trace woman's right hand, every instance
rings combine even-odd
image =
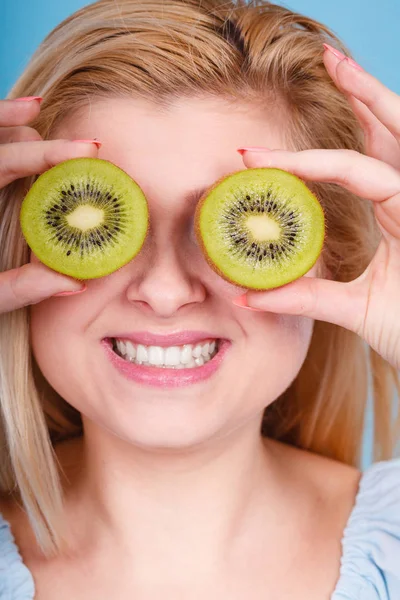
[[[80,157],[97,157],[98,147],[94,142],[61,140],[43,141],[39,133],[26,125],[37,117],[40,111],[40,98],[30,99],[0,100],[0,188],[20,178],[40,174],[64,160]],[[0,273],[0,313],[11,311],[31,304],[35,304],[56,294],[77,291],[85,289],[81,283],[71,278],[55,272],[41,263],[32,253],[32,262],[17,268]]]

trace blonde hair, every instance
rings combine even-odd
[[[215,96],[258,103],[268,109],[275,103],[285,111],[287,143],[292,149],[318,148],[343,148],[364,151],[361,130],[345,97],[337,90],[324,68],[322,42],[327,42],[350,54],[324,25],[266,1],[218,0],[100,0],[69,17],[45,39],[9,96],[41,95],[45,98],[35,127],[44,138],[49,138],[59,123],[72,112],[98,97],[137,97],[166,105],[178,97]],[[356,335],[340,327],[317,321],[306,360],[293,384],[265,412],[262,433],[349,464],[359,464],[368,392],[368,372],[372,373],[374,404],[374,459],[390,458],[394,452],[395,428],[392,417],[393,396],[399,381],[397,372]],[[0,388],[2,449],[0,471],[0,489],[4,494],[15,493],[22,501],[42,550],[48,555],[58,552],[62,545],[62,488],[54,451],[55,442],[82,434],[80,415],[51,388],[36,365],[29,343],[29,307],[0,316]],[[327,237],[323,252],[324,262],[335,280],[345,282],[358,277],[372,258],[380,238],[371,205],[334,184],[310,184],[324,206],[327,223]],[[19,228],[19,211],[23,195],[32,183],[31,178],[13,183],[0,192],[0,272],[28,263],[28,249]]]

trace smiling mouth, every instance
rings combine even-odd
[[[219,351],[220,343],[220,339],[209,339],[197,344],[187,344],[179,346],[162,347],[160,346],[146,346],[142,344],[136,344],[129,340],[111,338],[112,346],[113,351],[125,361],[139,365],[150,367],[172,369],[194,369],[202,366],[211,361]]]

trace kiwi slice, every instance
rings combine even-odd
[[[94,158],[78,158],[61,162],[38,177],[22,202],[20,217],[21,228],[28,245],[40,260],[51,269],[78,279],[92,279],[107,275],[129,262],[140,250],[147,234],[149,219],[147,202],[143,191],[131,177],[117,166],[106,160]]]
[[[285,171],[271,168],[250,168],[229,175],[221,179],[203,195],[196,208],[195,221],[196,236],[211,267],[226,280],[246,288],[260,290],[279,287],[304,275],[315,263],[322,249],[325,235],[325,226],[323,209],[315,196],[299,178]]]

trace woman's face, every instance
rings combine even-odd
[[[73,297],[54,297],[31,307],[31,332],[34,355],[44,376],[59,394],[93,423],[132,443],[145,447],[185,447],[218,437],[250,423],[259,428],[263,409],[277,398],[295,378],[305,358],[309,346],[313,323],[310,319],[250,311],[235,306],[231,301],[244,291],[220,278],[209,266],[195,238],[193,192],[210,186],[224,175],[244,168],[238,148],[245,146],[284,148],[283,127],[277,114],[267,117],[260,110],[244,105],[231,105],[222,100],[183,100],[164,110],[140,100],[114,99],[94,103],[63,123],[55,137],[74,139],[99,139],[103,144],[98,156],[116,164],[137,181],[147,198],[150,216],[150,229],[142,251],[127,265],[108,276],[87,282],[87,292]],[[133,340],[133,348],[142,341],[147,351],[149,346],[162,346],[151,351],[152,358],[165,357],[165,346],[203,345],[212,340],[223,340],[215,358],[203,366],[175,370],[138,366],[116,357],[109,339]],[[175,339],[160,340],[151,336],[177,335]],[[169,358],[184,357],[175,350],[168,350]],[[315,276],[317,269],[315,265],[307,276]]]

